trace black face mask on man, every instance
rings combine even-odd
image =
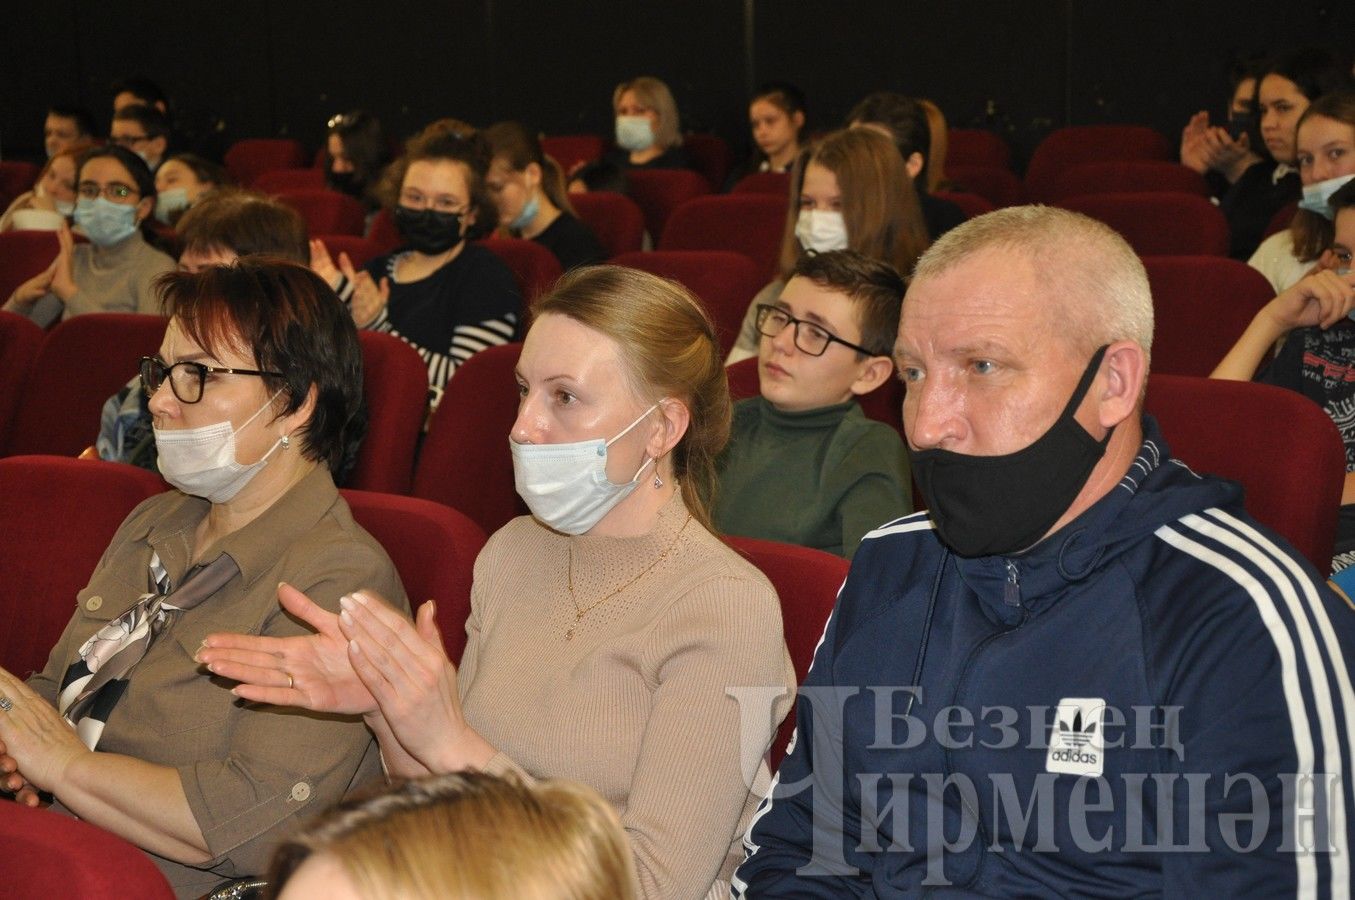
[[[462,216],[458,213],[443,212],[431,209],[415,209],[398,204],[394,211],[394,221],[403,239],[415,251],[429,255],[434,255],[450,250],[462,241]]]
[[[1114,429],[1098,442],[1073,417],[1088,391],[1109,345],[1097,349],[1061,415],[1042,436],[1020,451],[998,456],[974,456],[941,449],[909,450],[913,475],[929,507],[930,515],[941,541],[962,557],[1009,555],[1026,549],[1038,542],[1073,503],[1103,455]]]

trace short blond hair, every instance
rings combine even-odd
[[[1135,341],[1148,357],[1150,353],[1154,326],[1153,304],[1147,274],[1141,260],[1123,237],[1105,224],[1084,215],[1055,207],[1032,205],[1005,208],[971,219],[943,235],[920,257],[914,272],[913,283],[937,277],[982,251],[1011,250],[1026,258],[1046,282],[1052,301],[1058,303],[1065,316],[1058,333],[1065,334],[1078,355],[1090,356],[1097,348],[1121,340]]]
[[[640,76],[618,84],[613,93],[613,111],[617,109],[623,94],[628,91],[633,91],[641,104],[655,111],[658,120],[654,135],[656,146],[666,149],[682,144],[679,115],[676,103],[670,90],[664,81],[651,76]]]
[[[507,897],[535,900],[634,900],[636,879],[631,848],[614,810],[595,791],[575,782],[551,779],[528,786],[513,776],[503,778],[477,772],[464,772],[405,782],[373,796],[345,802],[277,849],[268,879],[274,898],[307,859],[320,854],[337,864],[361,896],[379,900],[479,900]]]

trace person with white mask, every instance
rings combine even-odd
[[[789,275],[803,253],[852,250],[890,265],[907,279],[918,257],[930,244],[927,227],[911,176],[893,141],[879,131],[867,128],[852,128],[831,133],[811,147],[802,150],[791,175],[787,219],[779,259],[780,274],[751,300],[736,342],[726,361],[728,365],[757,355],[761,336],[756,323],[758,305],[776,305]]]
[[[146,242],[141,228],[155,208],[156,188],[149,170],[138,156],[125,148],[110,145],[88,152],[79,164],[73,220],[89,242],[76,244],[70,226],[62,221],[58,229],[59,251],[48,269],[17,287],[3,308],[26,316],[43,326],[77,315],[100,312],[158,314],[160,305],[153,289],[154,278],[175,266],[172,259]]]
[[[158,284],[170,320],[158,353],[141,361],[142,384],[150,393],[161,474],[176,489],[147,499],[126,518],[77,601],[74,613],[42,672],[24,682],[0,668],[0,774],[0,789],[17,790],[20,802],[36,806],[40,790],[54,795],[56,808],[121,836],[145,850],[181,897],[200,897],[225,880],[264,873],[274,845],[303,819],[337,802],[352,785],[381,771],[371,736],[357,716],[316,715],[244,705],[203,675],[191,656],[208,633],[225,628],[278,637],[306,632],[276,604],[278,582],[293,584],[325,609],[339,610],[339,597],[365,585],[382,592],[399,615],[409,610],[398,576],[382,547],[355,523],[331,476],[356,449],[365,429],[360,346],[352,320],[320,279],[296,263],[244,259],[232,265],[166,275]]]
[[[539,302],[516,369],[520,410],[503,449],[513,457],[517,488],[533,515],[512,520],[492,537],[476,561],[465,653],[457,667],[442,650],[431,602],[420,609],[413,626],[370,590],[343,599],[338,618],[293,590],[279,592],[284,607],[318,631],[311,637],[279,640],[228,634],[211,634],[197,657],[217,676],[237,680],[236,694],[249,700],[326,712],[361,713],[377,735],[389,775],[403,777],[476,769],[533,778],[570,778],[594,788],[615,806],[632,844],[639,898],[727,896],[740,824],[748,822],[767,773],[763,757],[786,710],[795,677],[786,651],[777,596],[765,577],[713,534],[709,512],[715,460],[729,433],[730,399],[711,320],[694,297],[676,283],[628,268],[606,266],[575,269]],[[729,687],[754,685],[786,693],[744,725]]]
[[[1265,239],[1249,262],[1270,281],[1278,295],[1321,267],[1320,259],[1333,240],[1333,214],[1328,204],[1333,194],[1355,175],[1355,91],[1346,90],[1322,95],[1307,106],[1297,123],[1294,155],[1302,190],[1299,208],[1288,228]]]
[[[183,214],[201,198],[212,191],[230,183],[229,177],[223,168],[195,154],[183,153],[174,156],[164,162],[155,172],[155,179],[157,194],[154,217],[162,226],[176,226]]]
[[[662,80],[649,76],[641,76],[618,84],[613,93],[614,133],[615,146],[604,154],[601,160],[577,167],[570,173],[569,190],[575,192],[594,190],[625,192],[626,172],[632,169],[685,169],[692,165],[683,145],[678,108],[669,87]]]
[[[0,231],[15,230],[33,230],[56,231],[73,216],[76,202],[76,179],[79,161],[92,145],[76,141],[57,150],[44,166],[33,189],[22,194],[13,201],[0,219]]]

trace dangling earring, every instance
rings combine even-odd
[[[284,435],[281,439],[281,446],[284,451],[290,447],[290,435]]]
[[[653,485],[655,489],[661,489],[664,485],[662,478],[656,473],[653,480]]]

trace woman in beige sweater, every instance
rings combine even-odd
[[[539,305],[516,372],[522,400],[511,437],[517,486],[532,512],[495,533],[476,563],[467,648],[459,672],[443,652],[429,603],[411,625],[368,591],[345,598],[340,618],[324,612],[289,587],[279,590],[284,606],[318,630],[311,638],[280,639],[213,634],[198,655],[213,673],[240,681],[235,693],[253,701],[362,714],[378,738],[391,775],[412,776],[469,769],[578,779],[602,793],[618,810],[634,851],[640,897],[695,898],[722,893],[737,857],[736,840],[756,805],[763,756],[792,696],[793,672],[785,649],[778,602],[769,581],[712,534],[708,512],[715,457],[728,435],[729,397],[712,325],[696,301],[677,285],[633,270],[601,266],[570,273]],[[765,696],[782,691],[775,703],[742,709],[737,696]]]

